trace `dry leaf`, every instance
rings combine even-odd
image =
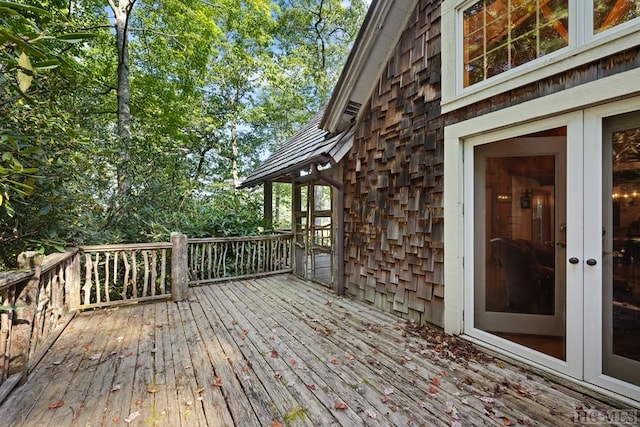
[[[414,424],[413,420],[409,419],[408,419],[406,423],[406,425],[411,426],[415,425]]]
[[[284,427],[283,424],[277,421],[272,421],[271,423],[271,427]]]
[[[429,392],[432,393],[437,393],[438,390],[435,387],[431,386],[429,388]]]
[[[344,410],[348,409],[348,406],[344,403],[340,401],[335,401],[334,406],[335,409],[338,410]]]
[[[350,354],[346,354],[347,361],[348,360],[354,360],[355,358],[355,356]]]
[[[291,365],[293,366],[297,365],[297,361],[295,359],[291,359],[290,362]]]
[[[334,365],[339,365],[340,363],[341,362],[337,359],[333,359],[329,362]]]
[[[271,358],[278,358],[279,356],[279,355],[278,351],[274,349],[274,350],[271,351]]]
[[[307,387],[307,389],[311,391],[315,390],[316,386],[313,384],[309,384],[305,386]]]
[[[143,399],[139,398],[137,399],[136,399],[134,403],[136,403],[134,404],[138,406],[141,405],[143,403]]]
[[[441,384],[441,382],[437,377],[433,377],[431,381],[433,385],[438,386],[442,385]]]
[[[274,374],[274,378],[276,379],[280,379],[282,376],[280,372],[275,372]]]
[[[506,426],[511,426],[516,425],[516,422],[513,421],[506,417],[503,420],[503,424]]]
[[[48,409],[55,409],[64,406],[64,401],[60,401],[52,403],[48,406]]]
[[[222,385],[222,381],[221,377],[217,376],[214,381],[212,385],[215,387],[221,387]]]
[[[392,388],[385,388],[383,392],[384,395],[389,395],[394,393],[394,389]]]
[[[386,404],[390,400],[388,396],[387,395],[383,395],[380,399],[382,403]]]
[[[237,325],[238,323],[238,321],[234,319],[233,321],[232,319],[232,325]]]
[[[242,369],[242,372],[247,373],[251,370],[250,369],[249,365],[244,365]]]
[[[149,393],[157,393],[159,391],[159,387],[156,385],[152,385],[148,387],[147,387],[146,391]]]
[[[131,413],[124,421],[127,423],[130,423],[136,418],[140,415],[140,413],[136,411],[136,412]]]
[[[200,387],[196,389],[196,394],[198,394],[198,395],[202,393],[205,389],[204,387]]]
[[[249,331],[250,333],[249,329],[243,329],[243,333],[244,335],[248,335]]]
[[[111,390],[111,392],[113,392],[117,391],[121,389],[121,384],[116,384]]]
[[[365,415],[366,413],[367,417],[374,419],[377,419],[377,417],[374,411],[373,410],[368,408],[368,409],[365,410]]]

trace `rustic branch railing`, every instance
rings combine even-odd
[[[108,306],[125,302],[142,301],[167,298],[171,297],[171,243],[143,243],[139,244],[105,245],[99,246],[84,246],[80,248],[83,254],[81,265],[81,283],[79,291],[79,308],[83,309]]]
[[[0,273],[0,403],[13,387],[22,379],[26,379],[27,374],[39,361],[72,316],[68,313],[78,279],[79,254],[76,248],[63,253],[56,253],[46,257],[32,253],[26,253],[22,265],[25,270]]]
[[[197,285],[235,279],[283,273],[292,271],[291,250],[293,235],[288,233],[249,237],[207,238],[188,239],[189,285]]]

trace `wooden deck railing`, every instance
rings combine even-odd
[[[187,298],[187,286],[200,284],[287,272],[291,272],[291,257],[292,233],[250,237],[191,239],[180,233],[172,233],[171,242],[92,246],[85,246],[46,256],[28,253],[23,270],[0,272],[0,403],[13,387],[33,369],[55,339],[59,332],[77,310],[171,298],[177,301]]]
[[[292,271],[291,249],[293,236],[291,233],[278,234],[249,237],[207,238],[188,239],[188,256],[190,284],[195,285],[237,279],[283,273]]]
[[[141,301],[166,298],[171,297],[171,243],[144,243],[140,244],[106,245],[98,246],[82,246],[81,279],[78,308],[83,309],[118,304],[129,301]]]
[[[25,378],[46,352],[64,326],[73,316],[69,314],[70,304],[79,273],[79,254],[77,249],[72,249],[62,253],[51,254],[45,257],[33,253],[21,254],[24,258],[21,263],[24,270],[0,273],[0,402],[6,395],[20,380]]]

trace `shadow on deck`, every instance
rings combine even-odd
[[[422,329],[360,302],[338,297],[323,288],[286,275],[264,278],[190,288],[189,300],[179,303],[159,302],[115,309],[103,309],[79,314],[69,325],[25,385],[15,389],[0,407],[0,424],[10,426],[77,426],[120,425],[202,426],[357,425],[397,426],[416,425],[571,425],[576,408],[610,409],[607,405],[478,352],[461,339],[445,336],[436,329]],[[430,332],[423,340],[412,332]]]

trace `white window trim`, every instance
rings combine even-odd
[[[461,26],[461,10],[470,5],[477,0],[443,1],[442,8],[442,32],[441,36],[442,50],[442,113],[446,113],[519,87],[628,49],[638,45],[638,39],[640,31],[640,17],[593,36],[588,29],[592,28],[592,24],[580,27],[574,23],[570,28],[570,41],[569,46],[466,88],[462,88],[462,72],[461,68],[462,48],[462,38],[457,36],[458,30]],[[569,0],[570,13],[582,23],[592,23],[591,8],[585,7],[585,0]]]

